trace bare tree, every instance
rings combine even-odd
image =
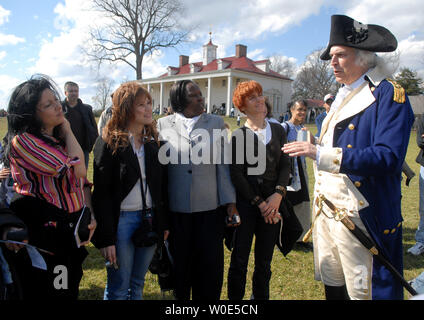
[[[96,9],[100,10],[110,22],[106,26],[96,27],[91,30],[90,34],[92,42],[87,45],[89,49],[85,49],[86,54],[93,60],[100,64],[105,61],[114,62],[123,61],[135,70],[137,80],[142,79],[142,68],[143,60],[146,54],[151,54],[156,50],[161,48],[174,47],[187,39],[188,32],[179,28],[178,20],[183,9],[183,7],[179,0],[92,0]]]
[[[112,91],[115,81],[107,77],[103,77],[98,80],[97,91],[96,89],[96,94],[92,99],[95,105],[99,109],[103,110],[111,104],[111,97]]]
[[[295,75],[296,69],[297,67],[295,62],[289,58],[285,56],[275,54],[267,58],[270,60],[270,69],[280,74],[289,78],[293,78]]]
[[[301,67],[293,84],[293,92],[292,98],[293,100],[302,99],[321,99],[328,93],[336,93],[338,86],[335,80],[335,78],[330,65],[331,61],[330,60],[326,61],[320,59],[321,50],[316,50],[309,55]]]

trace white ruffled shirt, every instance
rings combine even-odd
[[[367,74],[363,74],[363,75],[350,85],[344,85],[340,87],[336,95],[336,97],[330,108],[330,112],[335,112],[341,104],[346,97],[347,96],[354,90],[360,86],[364,81],[365,83],[365,75]]]
[[[360,77],[353,83],[349,85],[344,85],[340,87],[337,93],[334,101],[331,106],[328,116],[337,111],[337,110],[342,103],[345,98],[354,90],[360,86],[366,81],[365,78],[366,74],[371,71],[369,70]],[[333,136],[334,132],[333,131],[329,132],[327,130],[326,134],[329,135],[326,139],[323,139],[321,147],[317,145],[317,155],[316,157],[317,165],[319,164],[320,152],[320,148],[325,147],[333,148],[332,147]]]

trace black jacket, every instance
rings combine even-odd
[[[82,117],[85,129],[85,135],[84,133],[85,141],[78,141],[84,151],[92,152],[91,151],[98,136],[97,125],[93,113],[92,108],[90,105],[82,103],[83,102],[78,98],[78,105],[81,112],[81,117]],[[70,107],[69,108],[66,98],[62,103],[63,108],[66,116],[66,113]]]
[[[420,164],[422,166],[424,166],[424,156],[423,152],[424,148],[424,138],[422,138],[422,136],[424,133],[424,119],[423,115],[420,115],[417,120],[417,125],[416,138],[417,144],[420,149],[419,153],[416,159],[416,162]]]
[[[286,132],[282,126],[274,123],[270,123],[272,135],[271,141],[266,146],[266,167],[265,172],[261,175],[248,175],[248,168],[257,167],[257,163],[250,164],[248,161],[246,142],[247,143],[246,135],[249,130],[253,136],[254,140],[254,154],[258,155],[258,144],[260,143],[256,135],[247,128],[243,127],[239,129],[243,132],[244,141],[238,141],[234,134],[232,138],[232,158],[233,162],[230,167],[231,177],[237,193],[237,203],[242,202],[250,203],[256,196],[260,196],[265,199],[275,192],[275,186],[279,185],[284,187],[288,186],[291,164],[289,156],[281,151],[281,147],[287,142]],[[302,227],[294,212],[293,207],[285,196],[281,202],[279,210],[283,218],[283,224],[276,243],[278,247],[285,257],[291,251],[296,241],[303,232]],[[244,153],[242,163],[238,163],[237,152],[241,149]],[[243,148],[238,148],[237,145],[243,143]],[[226,235],[228,238],[228,230]]]
[[[248,176],[248,168],[254,168],[258,166],[258,162],[250,164],[248,160],[247,150],[250,149],[245,145],[247,144],[246,133],[249,129],[246,127],[239,128],[237,133],[232,135],[232,158],[233,162],[230,166],[231,179],[237,194],[237,200],[244,199],[248,204],[258,195],[266,198],[271,194],[275,192],[275,186],[280,185],[284,187],[288,186],[290,170],[290,158],[281,151],[281,147],[287,142],[286,134],[282,126],[274,123],[270,123],[272,135],[272,140],[266,145],[266,170],[262,175],[256,176]],[[258,155],[258,143],[261,143],[253,132],[249,132],[253,135],[254,143],[254,154]],[[242,163],[237,162],[239,161],[237,153],[240,149],[244,151],[243,159]],[[263,181],[262,186],[265,190],[260,191],[256,181],[259,179]],[[236,137],[240,131],[243,133],[244,141],[238,141]],[[243,142],[243,149],[236,146]]]
[[[131,145],[119,150],[113,155],[111,150],[102,138],[98,136],[94,148],[93,176],[94,188],[92,199],[93,210],[97,221],[97,227],[92,241],[97,248],[103,248],[111,245],[115,245],[117,229],[119,219],[121,203],[130,192],[141,176],[141,173],[137,157],[134,152]],[[153,204],[154,212],[157,223],[157,232],[162,236],[164,230],[169,230],[169,215],[167,201],[167,177],[166,166],[159,163],[158,156],[159,147],[155,141],[150,141],[144,145],[145,154],[146,177]]]

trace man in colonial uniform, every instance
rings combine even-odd
[[[366,235],[374,240],[380,253],[402,274],[403,270],[402,247],[401,184],[401,172],[408,145],[410,133],[414,118],[410,104],[403,88],[388,78],[387,65],[375,52],[389,52],[397,49],[397,40],[390,31],[380,26],[362,24],[344,15],[333,15],[331,21],[331,31],[329,45],[320,57],[324,60],[330,60],[337,81],[342,84],[329,113],[323,122],[321,134],[315,145],[305,142],[293,142],[285,145],[282,150],[292,156],[308,156],[314,160],[315,185],[314,196],[314,212],[315,218],[313,230],[315,270],[316,279],[324,282],[326,299],[403,299],[403,289],[401,284],[352,234],[338,219],[334,219],[333,212],[326,206],[319,207],[319,196],[323,195],[337,207],[345,210],[348,216]]]

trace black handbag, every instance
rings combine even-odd
[[[167,240],[165,240],[163,245],[158,246],[149,267],[149,271],[153,274],[157,274],[158,276],[159,285],[162,291],[173,290],[174,288],[174,280],[173,263],[173,259],[169,249],[169,244]]]
[[[166,276],[170,274],[172,269],[173,261],[172,256],[170,255],[168,242],[164,240],[164,244],[160,246],[158,246],[155,252],[152,260],[149,267],[149,271],[153,274],[157,274],[159,275]]]
[[[137,247],[149,247],[155,245],[159,240],[159,236],[155,229],[155,223],[152,209],[142,209],[142,220],[141,224],[134,232],[131,238],[133,243]]]
[[[288,199],[284,198],[281,202],[279,209],[283,219],[279,223],[281,231],[277,239],[277,246],[285,257],[293,248],[298,239],[303,232],[303,228],[294,212],[293,207]],[[282,222],[282,227],[280,226]]]

